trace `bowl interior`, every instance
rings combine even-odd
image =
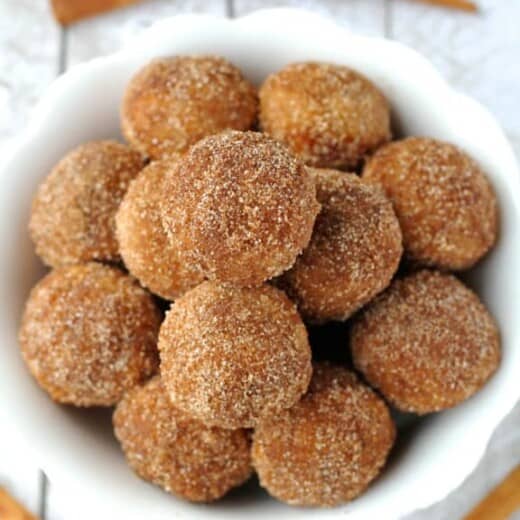
[[[460,483],[477,463],[494,428],[520,395],[517,375],[520,371],[520,330],[517,321],[520,281],[514,271],[520,259],[520,225],[518,171],[512,151],[494,119],[476,103],[452,91],[424,59],[399,44],[349,35],[329,22],[299,11],[265,11],[233,22],[209,17],[183,16],[158,23],[123,52],[75,68],[55,83],[39,106],[27,132],[0,168],[3,189],[0,195],[0,235],[6,248],[1,256],[0,319],[0,414],[5,414],[0,424],[12,427],[12,441],[32,449],[38,461],[57,483],[61,494],[82,495],[82,511],[101,510],[100,517],[157,519],[176,512],[184,518],[224,518],[262,517],[271,514],[295,519],[310,514],[325,518],[349,512],[352,518],[393,518],[436,501]],[[37,185],[64,153],[86,140],[119,137],[119,105],[125,85],[136,69],[155,56],[208,53],[224,55],[241,68],[255,84],[287,63],[302,60],[322,60],[350,65],[374,80],[391,102],[396,128],[405,135],[426,135],[454,142],[475,157],[489,175],[501,203],[501,236],[496,249],[467,276],[500,324],[503,344],[503,361],[497,374],[481,392],[457,408],[411,424],[405,417],[401,439],[385,472],[360,499],[339,509],[314,511],[289,508],[270,499],[252,483],[212,506],[193,505],[178,500],[139,480],[127,467],[110,429],[110,410],[78,410],[54,405],[29,377],[19,354],[16,335],[21,312],[30,288],[45,272],[36,258],[27,231],[30,202]]]

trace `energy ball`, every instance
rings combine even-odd
[[[116,437],[120,442],[129,464],[140,477],[161,487],[168,492],[194,502],[210,502],[223,496],[231,489],[245,482],[251,476],[250,445],[247,431],[242,429],[232,430],[208,426],[190,417],[173,406],[170,401],[159,377],[155,377],[143,386],[135,388],[128,392],[117,406],[113,418]]]
[[[139,153],[115,141],[97,141],[84,144],[69,152],[53,169],[48,177],[41,183],[33,200],[29,229],[38,254],[46,265],[55,267],[94,260],[105,261],[118,261],[118,246],[115,234],[115,214],[130,182],[143,167],[143,160]]]
[[[355,175],[332,170],[309,169],[317,185],[317,197],[322,207],[316,221],[310,243],[291,269],[282,276],[281,285],[298,305],[300,313],[310,322],[319,323],[334,320],[344,320],[369,301],[378,293],[388,286],[399,264],[402,252],[402,237],[398,221],[390,202],[379,188],[364,183]]]
[[[422,270],[395,282],[362,313],[352,329],[351,346],[355,365],[364,375],[369,383],[376,388],[397,408],[403,411],[424,414],[452,407],[467,399],[480,389],[497,369],[500,361],[500,340],[496,324],[476,295],[453,276],[432,271]]]
[[[367,386],[359,381],[354,373],[342,367],[321,363],[316,364],[308,393],[293,407],[266,418],[258,424],[253,437],[252,455],[253,465],[258,474],[261,486],[278,499],[291,505],[306,506],[335,506],[349,501],[361,494],[378,474],[384,465],[395,438],[395,427],[386,404]]]
[[[256,89],[243,76],[238,68],[223,58],[214,56],[178,56],[156,59],[139,71],[132,79],[126,89],[121,111],[123,135],[134,147],[153,159],[163,158],[173,153],[186,151],[188,147],[204,137],[228,129],[246,130],[252,127],[257,118],[258,104]]]
[[[308,165],[325,168],[356,168],[366,155],[371,153],[391,138],[389,105],[381,92],[366,78],[357,72],[344,66],[315,62],[289,64],[280,71],[269,76],[260,89],[260,122],[262,129],[274,138],[284,143]]]
[[[189,264],[182,261],[173,240],[169,240],[162,224],[160,206],[164,194],[166,177],[172,174],[172,170],[177,167],[179,156],[169,160],[151,162],[131,183],[123,200],[116,216],[117,237],[121,256],[130,273],[152,292],[168,300],[173,300],[189,289],[203,282],[204,276]]]
[[[162,379],[174,406],[206,424],[228,428],[253,427],[263,416],[274,415],[294,404],[307,389],[311,375],[311,353],[306,330],[292,302],[279,290],[269,285],[253,288],[240,288],[218,285],[212,282],[204,282],[178,299],[167,314],[159,333],[159,343]]]
[[[19,336],[22,353],[30,371],[42,388],[57,402],[79,406],[110,406],[119,401],[125,391],[142,382],[155,373],[158,367],[157,336],[162,317],[151,297],[135,280],[118,269],[95,263],[88,263],[64,267],[53,271],[43,278],[32,290],[24,311]]]
[[[291,156],[283,145],[260,133],[231,131],[202,139],[188,151],[181,162],[176,176],[171,178],[166,189],[167,196],[163,204],[163,222],[172,239],[178,244],[186,261],[193,262],[210,279],[242,286],[253,286],[280,274],[289,268],[310,240],[315,219],[319,210],[314,183],[303,164]]]
[[[468,156],[453,145],[428,138],[408,138],[390,144],[379,150],[364,168],[363,177],[366,181],[380,184],[392,201],[402,229],[405,250],[410,260],[419,265],[431,266],[449,270],[462,270],[472,267],[495,243],[498,225],[497,202],[492,188],[479,166]]]

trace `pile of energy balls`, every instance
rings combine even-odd
[[[497,325],[476,294],[448,272],[469,269],[492,248],[498,233],[497,203],[493,189],[477,163],[453,145],[421,136],[392,141],[389,105],[379,90],[367,78],[344,66],[313,62],[291,64],[268,77],[258,91],[232,63],[215,56],[179,56],[154,60],[138,72],[127,86],[121,109],[122,130],[128,145],[107,141],[85,143],[67,154],[41,183],[34,199],[29,227],[38,255],[52,270],[34,287],[27,302],[19,334],[22,353],[35,380],[57,402],[83,407],[115,405],[114,430],[130,465],[140,477],[190,501],[215,501],[257,472],[260,483],[275,498],[292,505],[327,506],[342,504],[360,495],[383,468],[397,433],[388,407],[421,415],[453,407],[478,391],[496,370],[501,356]],[[333,349],[350,352],[353,363],[314,362],[306,326],[350,320],[349,335],[337,337]],[[164,301],[173,302],[163,316]]]

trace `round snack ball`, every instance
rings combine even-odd
[[[143,386],[135,388],[128,392],[117,406],[113,418],[115,433],[121,445],[130,466],[140,477],[161,487],[168,492],[194,502],[207,502],[215,500],[223,496],[231,489],[244,483],[251,476],[250,445],[247,431],[242,429],[231,430],[207,426],[175,408],[171,403],[158,375],[149,381]]]
[[[188,147],[204,137],[228,129],[246,130],[252,127],[257,118],[258,102],[256,89],[244,78],[239,69],[222,57],[210,56],[178,56],[156,59],[139,71],[132,79],[126,89],[122,107],[122,129],[126,139],[136,148],[153,159],[164,158],[172,153],[186,151]]]
[[[476,295],[453,276],[432,271],[423,270],[396,281],[363,312],[353,327],[351,337],[352,352],[355,365],[364,375],[369,383],[376,388],[397,408],[403,411],[424,414],[452,407],[467,399],[481,388],[496,370],[500,361],[500,344],[499,335],[495,322]]]
[[[204,282],[178,299],[167,314],[159,333],[159,344],[162,377],[172,402],[175,406],[205,423],[226,428],[251,427],[263,416],[276,414],[294,404],[306,390],[311,376],[311,353],[306,330],[292,302],[279,290],[269,285],[253,288],[237,288],[217,285],[213,282]]]
[[[40,385],[57,402],[82,406],[111,406],[119,400],[125,391],[145,380],[158,369],[157,336],[162,317],[152,298],[135,280],[118,269],[95,263],[88,263],[64,267],[53,271],[43,278],[32,290],[26,305],[19,334],[22,353],[30,371]]]
[[[298,306],[301,313],[309,322],[318,323],[334,320],[344,320],[369,301],[378,293],[388,286],[399,264],[402,252],[402,237],[397,218],[390,202],[379,188],[364,183],[355,175],[332,170],[309,169],[317,184],[317,197],[322,207],[315,224],[311,241],[293,267],[282,276],[281,284]]]
[[[119,250],[124,262],[130,273],[152,292],[168,300],[173,300],[189,289],[203,281],[203,275],[190,265],[182,261],[173,241],[169,240],[161,220],[160,204],[164,194],[165,179],[177,165],[179,156],[168,160],[151,162],[131,183],[116,216],[117,237],[119,242]]]
[[[48,177],[41,183],[33,200],[29,229],[38,254],[45,264],[54,267],[93,260],[118,261],[118,246],[115,234],[115,214],[130,182],[143,167],[143,160],[140,154],[124,145],[113,141],[98,141],[84,144],[69,152],[53,169]]]
[[[195,263],[209,279],[245,286],[259,285],[264,281],[280,274],[293,265],[297,256],[309,242],[315,218],[319,210],[314,184],[305,167],[288,153],[284,146],[261,133],[230,131],[203,139],[191,148],[183,158],[176,176],[171,178],[166,190],[167,196],[163,206],[163,221],[166,228],[188,260]]]
[[[379,150],[364,168],[363,177],[366,181],[380,184],[392,201],[402,229],[405,251],[411,260],[420,265],[433,266],[450,270],[460,270],[470,268],[490,249],[496,240],[498,223],[497,202],[492,187],[477,164],[461,150],[450,144],[427,138],[408,138],[390,144]]]
[[[319,362],[315,367],[308,393],[294,407],[267,418],[258,425],[253,435],[252,458],[254,467],[259,477],[261,486],[278,499],[291,505],[308,506],[335,506],[349,501],[361,494],[378,474],[384,465],[395,438],[395,427],[386,404],[367,386],[359,381],[354,373],[342,367]]]
[[[355,168],[367,154],[372,152],[391,138],[389,105],[381,92],[366,78],[357,72],[344,66],[315,62],[289,64],[280,71],[269,76],[260,89],[260,123],[263,130],[276,139],[286,144],[292,152],[303,159],[307,165],[326,168]]]

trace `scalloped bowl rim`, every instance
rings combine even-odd
[[[426,420],[417,433],[417,440],[360,499],[339,508],[327,510],[292,509],[264,499],[259,507],[241,499],[236,507],[230,502],[210,507],[187,504],[170,497],[171,510],[189,518],[239,518],[246,513],[254,518],[273,513],[285,518],[299,518],[311,514],[327,519],[347,514],[353,519],[382,517],[393,519],[441,500],[470,474],[483,454],[492,433],[520,397],[520,388],[513,375],[520,372],[520,327],[513,324],[520,288],[518,277],[505,280],[504,267],[520,259],[520,210],[520,176],[513,152],[496,120],[477,102],[453,90],[426,59],[405,45],[383,39],[354,35],[324,17],[299,9],[265,9],[235,20],[206,15],[180,15],[157,22],[119,52],[75,66],[52,83],[37,106],[24,134],[16,141],[0,167],[0,178],[6,187],[0,194],[0,235],[8,245],[19,241],[11,228],[11,214],[15,223],[28,216],[29,191],[62,153],[85,138],[80,127],[63,118],[71,115],[76,99],[88,99],[87,86],[101,88],[100,78],[119,70],[115,83],[122,85],[130,73],[153,56],[163,53],[212,52],[226,54],[256,81],[284,63],[298,59],[324,59],[348,63],[373,78],[391,100],[394,108],[411,104],[415,114],[396,108],[398,124],[407,129],[427,124],[430,136],[450,139],[471,152],[490,174],[502,204],[502,235],[498,249],[487,258],[476,273],[492,272],[493,283],[484,286],[484,297],[504,329],[505,356],[498,374],[478,395],[457,408]],[[165,514],[165,495],[131,477],[112,493],[109,487],[111,471],[91,458],[113,455],[114,446],[90,434],[83,437],[74,413],[52,405],[32,383],[18,378],[21,364],[13,340],[23,299],[39,271],[26,236],[0,259],[0,272],[5,280],[1,292],[0,335],[4,344],[0,354],[0,424],[6,425],[10,441],[27,450],[47,472],[77,516],[76,500],[81,499],[81,514],[107,517],[141,518],[145,503],[147,519],[159,519]],[[114,134],[113,116],[109,117],[111,102],[120,96],[121,87],[108,88],[106,101],[98,95],[95,123],[89,119],[89,109],[79,108],[86,126],[98,125],[92,139]],[[447,468],[437,468],[428,447],[444,442],[457,449],[456,457],[440,459],[443,464],[457,460]],[[510,298],[510,313],[492,290],[495,280]],[[413,471],[401,475],[399,468],[412,458]],[[127,488],[131,497],[142,494],[140,505],[125,498]],[[41,160],[41,173],[35,174],[34,158]],[[480,273],[469,279],[478,285]],[[460,437],[460,443],[450,440],[450,435]],[[419,121],[422,113],[429,122]],[[462,437],[468,428],[472,435]],[[21,193],[20,205],[15,193]],[[486,409],[486,421],[481,417]]]

